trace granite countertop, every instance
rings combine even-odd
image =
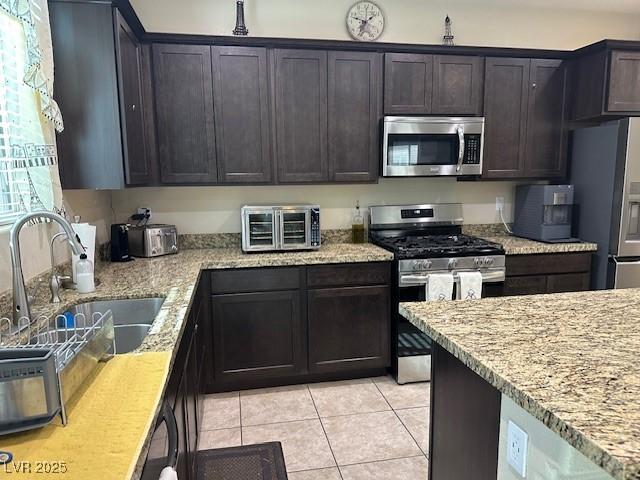
[[[622,480],[640,479],[640,365],[637,360],[640,349],[640,289],[628,289],[514,297],[489,298],[476,301],[401,303],[399,312],[484,379],[535,417],[615,478]]]
[[[370,244],[329,243],[314,251],[305,251],[245,254],[238,248],[222,248],[185,250],[177,254],[149,259],[137,259],[131,262],[106,264],[95,273],[102,282],[93,294],[82,294],[69,290],[61,291],[62,304],[49,303],[48,289],[40,288],[31,310],[32,316],[50,317],[63,312],[75,304],[96,300],[139,298],[162,296],[165,300],[144,342],[136,352],[172,352],[171,364],[173,363],[182,334],[186,317],[193,299],[193,294],[202,270],[213,269],[243,268],[388,261],[393,260],[393,255],[385,250]],[[139,478],[145,460],[152,431],[150,431],[144,448],[137,459],[137,467],[133,478]],[[0,317],[6,316],[12,307],[4,302],[0,307]],[[158,415],[160,405],[152,405]]]
[[[598,244],[586,242],[564,243],[549,243],[541,242],[510,235],[498,235],[496,236],[483,236],[482,238],[502,245],[505,250],[505,255],[540,254],[566,253],[585,252],[595,252]]]

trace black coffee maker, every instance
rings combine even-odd
[[[128,236],[129,224],[111,224],[111,262],[126,262],[134,260],[129,254],[129,241]]]

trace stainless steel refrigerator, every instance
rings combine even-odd
[[[575,201],[577,205],[574,217],[575,233],[581,240],[595,242],[599,245],[594,259],[592,278],[592,289],[640,287],[640,118],[628,118],[594,127],[581,128],[573,131],[570,178],[575,187]]]

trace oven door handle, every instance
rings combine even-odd
[[[401,274],[399,278],[399,287],[410,285],[422,284],[427,285],[429,274],[421,275],[415,275],[409,274],[403,275]],[[505,280],[505,271],[501,269],[500,270],[482,271],[483,283],[490,283],[501,282]],[[454,273],[454,281],[459,283],[459,276]]]
[[[458,125],[456,129],[458,135],[459,143],[459,149],[458,162],[456,168],[456,172],[459,172],[461,170],[462,164],[464,157],[465,144],[464,133],[464,126]]]

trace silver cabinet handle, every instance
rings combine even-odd
[[[465,145],[464,132],[464,127],[460,125],[456,128],[457,132],[459,141],[459,150],[458,161],[456,169],[456,172],[459,172],[461,169],[464,156]]]

